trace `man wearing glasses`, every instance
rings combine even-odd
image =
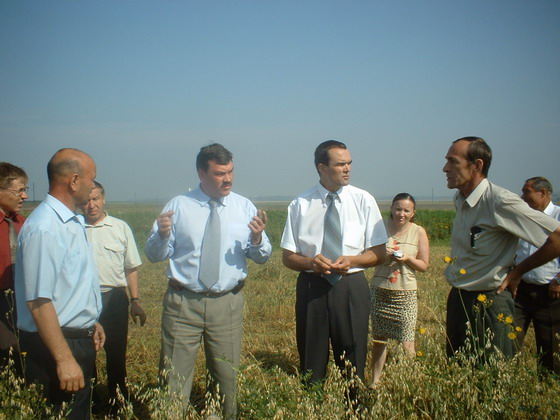
[[[10,350],[15,351],[17,347],[17,338],[15,333],[16,325],[14,305],[14,278],[15,258],[17,243],[17,236],[25,219],[20,213],[22,209],[24,201],[28,198],[27,193],[28,189],[27,185],[28,177],[24,170],[7,162],[0,162],[0,367],[4,368],[10,355]],[[12,357],[17,370],[20,371],[19,357]]]

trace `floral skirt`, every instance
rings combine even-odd
[[[414,341],[418,307],[417,290],[393,290],[376,287],[373,287],[371,293],[371,310],[372,328],[374,336],[389,338],[401,341]]]

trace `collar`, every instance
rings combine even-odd
[[[548,215],[551,216],[552,216],[553,211],[555,206],[554,205],[552,201],[550,201],[546,208],[545,208],[543,212]]]
[[[328,195],[332,191],[327,190],[323,185],[319,183],[318,185],[318,189],[321,199],[324,203],[326,203],[326,199]],[[338,196],[338,201],[341,202],[341,198],[340,197],[342,193],[343,195],[345,188],[345,186],[341,186],[338,190],[334,191]]]
[[[44,201],[45,204],[52,208],[62,221],[66,223],[74,218],[83,226],[85,226],[85,224],[83,216],[78,215],[73,212],[65,205],[59,200],[53,196],[48,193]]]
[[[484,193],[489,187],[490,183],[485,177],[478,185],[469,195],[469,196],[465,198],[457,191],[455,198],[456,203],[461,205],[466,202],[471,208],[475,206],[481,198]]]
[[[199,186],[197,189],[191,192],[193,198],[197,200],[199,203],[201,207],[207,205],[209,201],[213,199],[213,198],[207,195]],[[231,191],[227,196],[219,198],[215,198],[220,204],[220,206],[227,206],[228,203],[231,198],[230,197],[232,193]]]
[[[87,227],[91,227],[96,228],[94,227],[109,226],[113,226],[113,224],[112,217],[108,215],[108,214],[106,211],[104,212],[105,216],[101,221],[94,225],[85,222],[85,224]]]

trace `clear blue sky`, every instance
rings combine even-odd
[[[495,151],[489,179],[518,193],[526,177],[545,175],[560,192],[560,0],[405,1],[200,1],[53,1],[3,0],[0,6],[0,157],[27,170],[39,201],[47,191],[46,162],[61,147],[75,147],[90,153],[98,165],[98,180],[106,186],[109,200],[166,200],[199,183],[193,163],[200,146],[218,141],[233,151],[236,170],[234,190],[246,196],[295,196],[317,182],[312,151],[323,140],[336,139],[347,143],[354,161],[351,182],[382,200],[404,190],[420,197],[451,197],[441,170],[450,141],[471,134],[485,138]]]

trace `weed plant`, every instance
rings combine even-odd
[[[328,376],[324,384],[309,389],[302,387],[295,338],[295,281],[298,273],[287,269],[281,264],[281,253],[278,247],[286,215],[285,210],[270,210],[267,232],[274,244],[275,252],[266,265],[249,264],[249,274],[244,291],[246,298],[241,365],[239,369],[238,416],[242,419],[465,419],[551,419],[560,417],[559,382],[555,377],[538,377],[531,334],[526,339],[526,348],[512,360],[507,361],[492,355],[483,366],[474,358],[462,354],[450,361],[445,354],[445,306],[449,288],[443,276],[444,264],[443,259],[449,252],[448,242],[453,212],[419,211],[418,222],[426,228],[432,239],[431,266],[426,273],[419,273],[419,311],[416,341],[417,357],[409,358],[395,341],[389,341],[388,358],[380,384],[374,390],[366,387],[372,376],[366,372],[366,384],[352,383],[343,378],[331,359]],[[219,412],[219,402],[206,393],[206,378],[203,350],[198,356],[190,405],[186,406],[158,385],[157,371],[159,362],[161,303],[166,288],[165,263],[151,264],[145,260],[139,271],[141,302],[148,315],[147,324],[143,327],[131,324],[129,332],[128,361],[128,379],[132,397],[129,401],[122,401],[120,419],[204,419],[210,414]],[[28,388],[8,370],[0,373],[0,419],[60,418],[39,398],[35,387]],[[110,213],[129,222],[142,249],[150,228],[161,208],[110,209]],[[352,385],[358,389],[358,405],[347,404],[347,396]],[[101,352],[97,361],[101,384],[107,383],[104,373],[104,356]],[[94,418],[104,418],[105,412]]]

